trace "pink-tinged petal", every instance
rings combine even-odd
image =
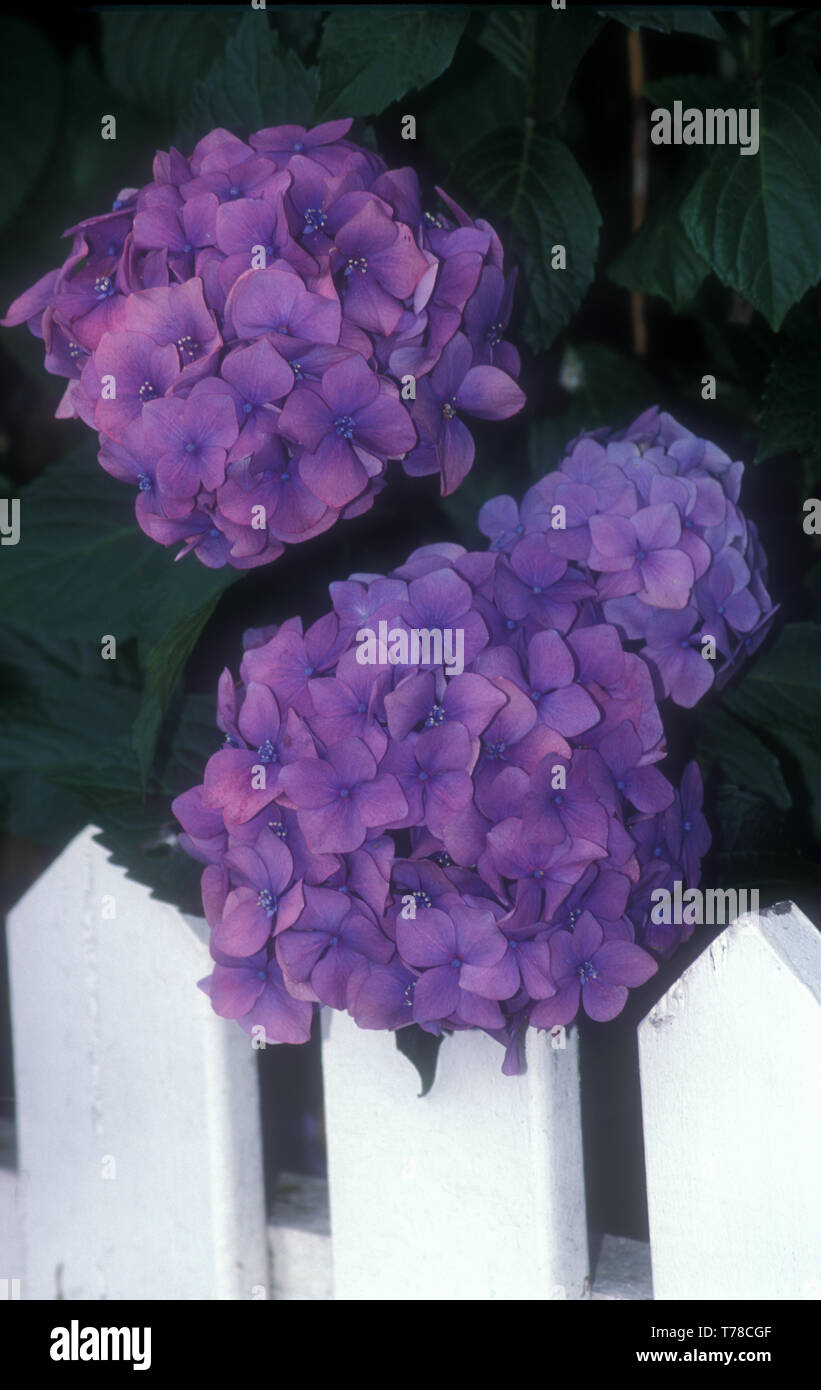
[[[320,443],[316,451],[302,454],[299,463],[300,476],[311,493],[327,506],[337,509],[344,507],[363,492],[368,484],[369,476],[353,449],[342,439],[330,433]]]
[[[231,967],[216,965],[211,978],[210,997],[213,1009],[221,1017],[232,1019],[241,1018],[253,1008],[265,985],[265,971],[259,972],[246,967]]]
[[[601,984],[615,983],[634,987],[642,985],[658,971],[657,962],[645,951],[633,943],[622,940],[606,940],[596,953],[595,965]]]
[[[404,961],[418,967],[435,966],[450,962],[455,953],[456,945],[455,927],[450,917],[444,912],[434,908],[418,908],[414,918],[405,918],[400,914],[396,922],[397,947]]]
[[[373,403],[379,395],[379,379],[360,355],[354,354],[348,358],[328,368],[321,379],[322,395],[326,401],[332,415],[355,415]]]
[[[387,826],[405,819],[408,813],[408,804],[397,779],[391,773],[381,773],[373,781],[360,783],[356,790],[355,801],[358,812],[366,827],[376,827]]]
[[[254,1027],[263,1027],[268,1043],[289,1043],[294,1044],[306,1042],[310,1037],[314,1006],[309,1002],[293,998],[283,983],[272,977],[273,966],[269,966],[269,979],[256,1003],[242,1021],[242,1026],[249,1034]]]
[[[639,548],[645,551],[672,548],[677,544],[681,534],[681,517],[673,502],[665,502],[639,509],[631,519],[639,544]]]
[[[523,408],[526,398],[520,387],[504,372],[494,366],[474,366],[468,371],[457,392],[457,408],[479,418],[496,420],[509,418]]]
[[[577,1015],[579,1006],[581,989],[580,983],[577,977],[565,984],[550,998],[537,1002],[532,1008],[530,1014],[530,1022],[532,1026],[542,1029],[569,1025]]]
[[[468,429],[462,421],[455,417],[447,422],[438,443],[437,453],[441,477],[441,492],[443,496],[449,495],[457,489],[471,469],[475,455],[475,447],[473,438]]]
[[[393,459],[400,458],[414,448],[417,442],[417,434],[409,414],[402,403],[383,393],[356,416],[355,439],[358,444],[379,456]]]
[[[258,891],[250,888],[240,887],[228,895],[220,924],[213,933],[213,946],[229,955],[241,957],[253,955],[264,946],[272,933],[273,923],[260,905]]]
[[[417,981],[414,992],[413,1016],[416,1021],[424,1023],[444,1019],[454,1012],[458,1005],[460,996],[458,972],[449,965],[441,965],[427,970]]]
[[[296,759],[281,769],[277,790],[285,793],[291,803],[299,809],[315,810],[328,804],[336,798],[339,782],[335,770],[326,762],[319,758]]]
[[[688,555],[679,549],[660,549],[649,552],[639,565],[643,586],[638,596],[652,606],[676,609],[684,608],[688,603],[694,581],[693,565]]]
[[[590,517],[589,525],[593,551],[590,562],[594,568],[611,571],[632,567],[636,551],[639,547],[631,521],[625,517],[603,514],[598,514]]]
[[[485,998],[496,999],[510,999],[520,987],[520,975],[514,951],[507,951],[503,959],[492,966],[463,965],[460,974],[460,984],[462,988]]]
[[[352,798],[340,798],[332,803],[313,810],[302,809],[298,811],[299,824],[311,852],[347,853],[359,848],[366,840],[366,831]]]
[[[595,979],[591,979],[585,985],[581,992],[582,1007],[589,1017],[600,1022],[609,1021],[618,1015],[623,1009],[628,997],[628,989],[623,986],[606,985]]]

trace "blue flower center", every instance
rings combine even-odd
[[[138,390],[139,399],[144,403],[157,398],[159,394],[149,380],[145,380]]]
[[[438,726],[445,722],[446,718],[444,707],[441,704],[435,703],[424,722],[426,727]]]
[[[679,646],[683,649],[687,649],[690,646],[689,639],[682,639]]]
[[[269,822],[268,827],[281,839],[287,838],[288,830],[286,824],[283,822]]]
[[[533,870],[532,875],[535,878],[540,880],[545,877],[545,872],[542,868],[538,868]]]
[[[504,759],[507,744],[503,741],[493,743],[485,741],[485,748],[487,755],[491,760]]]
[[[152,480],[147,474],[141,474],[138,479],[138,487],[140,491],[147,492],[151,490],[153,485]]]
[[[303,380],[303,375],[302,367],[301,363],[292,363],[292,372],[297,380]]]
[[[616,782],[616,787],[620,790],[624,790],[625,784],[624,780],[620,779]]]
[[[312,234],[324,227],[327,221],[327,215],[319,209],[314,208],[310,208],[306,210],[304,215],[305,223],[303,230],[304,235]]]
[[[725,607],[723,604],[718,606],[717,611],[718,613],[723,615],[725,611]]]
[[[354,437],[355,422],[353,418],[347,415],[338,417],[334,422],[334,425],[337,436],[350,440]]]
[[[285,482],[290,481],[291,476],[290,472],[287,471],[280,474],[280,481]]]
[[[443,229],[443,224],[437,216],[427,211],[423,215],[427,225],[436,229]]]
[[[461,959],[457,956],[454,956],[450,962],[451,968],[455,969],[460,967],[462,963]]]
[[[264,889],[259,891],[257,899],[258,906],[262,908],[268,918],[272,918],[276,912],[277,908],[277,898],[269,889]]]
[[[341,798],[346,798],[350,797],[351,789],[346,787],[340,788],[339,794]]]
[[[368,264],[367,259],[363,257],[353,257],[348,259],[345,268],[344,273],[346,277],[352,275],[355,271],[362,275],[367,274]]]
[[[642,548],[636,551],[635,558],[639,561],[643,561],[646,557],[646,553]]]
[[[441,868],[446,868],[452,866],[453,860],[447,851],[442,850],[434,853],[432,856],[433,861]]]
[[[505,624],[506,629],[511,632],[517,629],[517,624],[513,619],[508,619]]]
[[[248,402],[243,402],[243,414],[248,415],[252,412],[253,408],[252,403]]]
[[[195,453],[197,447],[195,443],[189,441],[185,446],[186,453],[191,454]]]
[[[267,973],[264,969],[260,969],[255,972],[258,979],[263,981],[267,981]]]
[[[597,978],[597,972],[593,965],[590,961],[585,961],[577,967],[577,974],[582,985],[586,984],[589,981]]]
[[[556,793],[553,798],[554,804],[558,805],[562,805],[564,799],[561,793]]]
[[[86,350],[76,343],[72,341],[68,343],[68,352],[72,361],[76,361],[80,356],[85,355]]]
[[[455,406],[456,402],[456,398],[454,397],[449,401],[445,401],[442,405],[441,411],[443,418],[448,420],[454,418],[456,414],[456,410]]]
[[[276,745],[269,739],[267,739],[258,747],[257,754],[262,764],[270,764],[278,761],[278,751]]]
[[[235,198],[240,194],[240,188],[236,185],[232,185],[228,191],[230,197]]]
[[[692,828],[692,822],[688,820],[683,822],[683,827],[682,827],[684,831],[690,831]]]
[[[413,896],[415,902],[419,907],[426,908],[430,908],[432,905],[432,900],[426,891],[420,889],[414,891]]]
[[[192,248],[190,243],[186,242],[183,246],[183,252],[187,254],[191,252]]]
[[[423,769],[418,772],[418,780],[422,782],[426,782],[428,780],[429,776],[428,772]]]
[[[109,276],[98,276],[94,282],[94,289],[99,298],[103,299],[112,296],[115,292],[115,287]]]
[[[112,257],[116,255],[118,251],[118,246],[114,243],[109,243],[106,253],[107,255]]]
[[[499,322],[494,322],[488,326],[486,337],[489,346],[497,346],[502,339],[503,325]]]
[[[662,849],[660,846],[656,846],[653,850],[654,857],[662,857]]]

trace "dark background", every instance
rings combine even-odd
[[[527,408],[507,423],[476,424],[477,464],[454,498],[441,500],[436,479],[406,480],[399,467],[368,515],[287,551],[272,567],[213,576],[191,556],[171,582],[169,557],[138,531],[128,490],[103,476],[82,422],[52,418],[65,383],[43,372],[41,344],[22,328],[1,332],[0,495],[22,497],[27,524],[49,551],[36,576],[15,571],[26,546],[0,550],[0,912],[13,903],[69,839],[91,820],[103,827],[105,843],[133,875],[187,910],[198,911],[198,867],[166,842],[172,796],[196,782],[220,737],[212,721],[216,679],[225,665],[237,668],[242,630],[301,612],[307,623],[327,609],[327,583],[355,570],[387,571],[419,544],[453,538],[470,547],[484,547],[474,521],[481,502],[502,491],[516,495],[555,464],[580,427],[621,427],[653,403],[748,463],[741,504],[758,525],[770,562],[769,590],[782,608],[775,629],[747,672],[694,712],[665,707],[671,778],[691,755],[700,757],[714,838],[703,881],[714,886],[758,887],[763,905],[789,897],[818,921],[821,834],[821,628],[816,624],[820,541],[802,532],[802,502],[821,490],[821,347],[816,269],[802,267],[803,217],[821,227],[821,16],[812,10],[601,8],[572,4],[563,15],[546,8],[415,7],[426,23],[421,31],[440,66],[411,78],[350,74],[349,107],[337,88],[361,46],[349,38],[339,58],[338,7],[7,8],[0,20],[0,136],[8,205],[0,223],[0,305],[11,300],[66,255],[60,233],[79,218],[107,209],[121,188],[149,181],[154,149],[178,144],[185,151],[214,124],[246,134],[249,128],[331,114],[358,115],[355,137],[379,149],[390,167],[413,163],[434,208],[439,183],[473,214],[487,216],[503,237],[507,265],[520,264],[519,285],[509,337],[521,348]],[[718,929],[703,928],[607,1026],[581,1020],[585,1128],[591,1227],[647,1238],[635,1024]],[[770,235],[734,257],[732,215],[726,247],[711,242],[706,228],[687,224],[686,196],[728,152],[650,147],[646,130],[652,105],[763,105],[762,152],[742,161],[785,194],[768,211]],[[269,1169],[322,1173],[324,1152],[317,1038],[303,1048],[270,1048],[260,1055]],[[574,266],[567,303],[544,294],[544,254],[553,242],[566,242]],[[633,138],[644,143],[650,169],[641,241],[632,232],[641,212],[634,188]],[[589,202],[553,176],[548,149],[570,151]],[[14,1115],[8,1019],[0,1037],[0,1107]],[[757,289],[762,268],[798,267],[786,276],[778,305]],[[385,29],[409,8],[360,6],[358,22]],[[763,103],[777,82],[791,93],[798,126]],[[99,631],[124,634],[117,663],[99,663]],[[85,527],[103,529],[110,543],[96,560],[81,552]],[[163,668],[172,674],[160,691],[151,686],[150,655],[165,640]],[[120,573],[126,555],[143,576],[138,604]],[[179,640],[179,624],[204,613],[192,653]],[[495,185],[487,166],[504,151],[512,177]],[[401,115],[417,116],[417,141],[400,139]],[[113,113],[117,140],[100,141],[100,115]],[[717,377],[717,400],[701,399],[701,376]],[[267,55],[236,82],[254,43]],[[106,626],[94,612],[94,596],[109,595]],[[413,43],[401,67],[414,76]]]

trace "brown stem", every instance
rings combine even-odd
[[[641,31],[630,29],[627,34],[632,123],[632,231],[636,231],[644,221],[646,210],[648,175],[648,129],[643,100],[641,93],[644,82],[644,64]],[[634,354],[639,357],[645,356],[648,349],[648,339],[644,295],[633,291],[631,298],[632,337]]]

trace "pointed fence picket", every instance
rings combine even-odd
[[[382,1300],[652,1299],[647,1246],[605,1236],[590,1263],[585,1218],[576,1036],[529,1034],[525,1076],[502,1077],[499,1047],[482,1033],[457,1033],[442,1044],[434,1090],[420,1100],[418,1078],[389,1035],[360,1031],[346,1015],[324,1013],[323,1066],[330,1181],[286,1175],[272,1211],[266,1218],[255,1053],[242,1030],[217,1018],[195,984],[210,968],[205,924],[156,901],[108,860],[91,827],[69,845],[9,915],[8,938],[17,1103],[17,1170],[0,1133],[0,1298]],[[655,1298],[821,1297],[821,1217],[815,1195],[821,1150],[818,1062],[821,1051],[821,936],[798,909],[785,904],[753,920],[741,919],[723,932],[657,1004],[638,1029]]]
[[[639,1046],[654,1290],[656,1299],[804,1299],[821,1297],[821,1204],[817,1196],[821,1163],[821,934],[794,904],[781,904],[766,913],[739,917],[701,954],[639,1026]]]

